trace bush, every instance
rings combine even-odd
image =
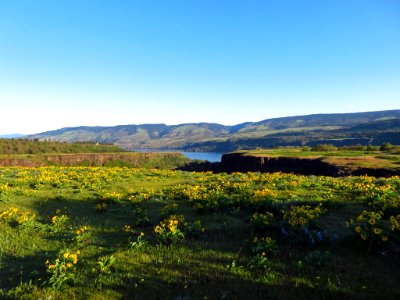
[[[382,151],[388,151],[392,149],[393,149],[393,145],[390,143],[384,143],[380,146],[379,150]]]
[[[377,151],[378,149],[378,147],[377,146],[373,146],[369,144],[366,149],[368,151]]]
[[[357,151],[363,151],[367,150],[367,146],[364,146],[360,144],[355,144],[357,145],[344,146],[340,147],[340,150]]]
[[[339,149],[333,145],[329,144],[319,144],[317,145],[316,145],[310,150],[315,151],[336,151]]]

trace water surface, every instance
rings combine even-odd
[[[188,152],[180,150],[168,149],[169,150],[161,149],[152,149],[142,148],[140,149],[134,149],[134,151],[141,152],[179,152],[186,156],[188,158],[192,160],[205,160],[211,162],[221,162],[222,153],[210,152]]]

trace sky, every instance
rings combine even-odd
[[[228,125],[277,117],[322,113],[339,113],[400,109],[400,1],[396,0],[194,0],[56,0],[0,0],[0,134],[21,133],[26,134],[77,126],[109,126],[127,124],[160,123],[173,124],[197,122],[213,122]]]

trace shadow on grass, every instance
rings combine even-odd
[[[179,274],[174,278],[164,279],[154,276],[134,277],[127,281],[123,291],[124,299],[365,299],[365,297],[349,292],[334,290],[330,288],[326,285],[318,287],[311,287],[304,284],[297,284],[281,277],[283,275],[272,271],[266,271],[263,275],[259,274],[256,278],[245,278],[229,271],[224,272],[219,269],[208,266],[206,270],[202,270],[208,274],[201,274],[191,273],[190,268],[181,273],[177,269],[164,266],[164,268],[169,268],[168,272]],[[143,268],[150,270],[155,267],[152,265],[144,265]]]
[[[48,242],[65,238],[67,243],[71,243],[77,226],[90,225],[93,238],[89,243],[80,245],[83,253],[82,268],[85,280],[78,286],[84,294],[93,289],[93,279],[90,270],[102,256],[116,255],[117,259],[116,271],[111,275],[104,276],[103,288],[119,292],[124,299],[205,299],[279,299],[366,299],[380,296],[375,293],[357,293],[352,290],[334,286],[327,281],[317,284],[309,278],[319,273],[311,272],[303,276],[287,267],[283,268],[273,264],[269,270],[257,271],[249,270],[247,266],[248,256],[243,255],[241,248],[243,244],[251,235],[247,222],[241,220],[243,215],[234,216],[228,213],[208,215],[199,215],[192,213],[188,218],[206,220],[205,227],[209,226],[209,235],[198,240],[190,239],[172,247],[155,247],[155,241],[152,232],[154,224],[138,229],[145,231],[145,237],[149,244],[148,250],[136,252],[129,249],[129,234],[122,231],[122,225],[133,223],[134,217],[131,203],[115,203],[104,213],[97,213],[94,208],[98,200],[95,196],[76,199],[72,197],[60,197],[56,199],[38,199],[33,205],[43,218],[52,217],[57,209],[65,210],[71,218],[71,226],[58,235],[45,235]],[[2,257],[2,265],[0,271],[0,288],[9,289],[17,287],[20,283],[32,280],[35,284],[40,285],[39,278],[46,278],[46,271],[44,263],[49,257],[55,258],[59,252],[39,251],[34,255],[19,257],[7,254]],[[156,203],[152,203],[152,214],[159,210]],[[391,296],[400,293],[397,291],[389,292],[385,295]],[[239,267],[232,267],[233,260],[237,260]],[[328,223],[336,223],[337,219],[333,218]],[[282,261],[286,265],[290,265],[289,261]],[[287,259],[294,260],[293,256]]]
[[[0,270],[0,289],[12,289],[18,286],[23,283],[31,281],[35,284],[39,286],[43,284],[43,280],[46,276],[46,270],[45,261],[50,257],[54,257],[58,254],[54,251],[40,251],[32,255],[16,256],[8,254],[3,254],[2,259],[2,264]]]

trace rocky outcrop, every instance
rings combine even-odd
[[[14,167],[20,166],[27,167],[38,167],[47,165],[45,163],[40,161],[36,161],[26,158],[4,157],[1,157],[3,158],[0,158],[0,166],[3,167],[7,166]]]
[[[122,161],[131,163],[133,166],[137,166],[144,160],[148,160],[154,156],[150,153],[140,153],[136,155],[124,154],[111,153],[105,154],[101,154],[90,153],[86,154],[69,154],[55,155],[43,156],[43,158],[51,164],[67,166],[85,165],[96,166],[104,166],[107,162],[116,161]]]
[[[236,171],[243,172],[251,171],[254,172],[278,172],[293,173],[307,175],[315,175],[336,176],[340,171],[337,167],[329,164],[318,159],[283,157],[246,156],[241,153],[232,153],[223,155],[221,162],[222,167],[230,172]]]

